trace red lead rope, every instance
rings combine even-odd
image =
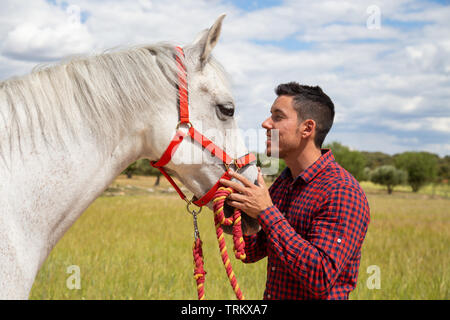
[[[239,286],[230,261],[228,254],[225,240],[222,225],[232,226],[234,249],[235,257],[242,261],[246,259],[245,246],[241,225],[241,212],[237,209],[234,210],[234,214],[227,219],[224,214],[224,207],[225,199],[234,191],[230,188],[220,187],[215,193],[213,202],[215,226],[217,239],[222,260],[224,266],[231,285],[238,300],[243,300],[244,297]],[[195,240],[193,246],[194,270],[194,279],[196,280],[198,297],[199,300],[205,300],[205,295],[204,287],[206,271],[204,270],[204,266],[202,246],[202,242],[196,229]],[[194,214],[194,227],[196,228],[196,214]]]
[[[224,210],[225,199],[234,191],[230,188],[220,187],[215,194],[213,202],[215,224],[217,240],[218,240],[221,257],[228,277],[231,285],[238,299],[243,301],[244,297],[240,289],[229,258],[228,255],[223,231],[221,225],[232,226],[234,249],[236,259],[242,260],[246,260],[245,247],[241,225],[241,214],[240,210],[236,209],[231,217],[225,219]]]
[[[205,298],[204,286],[206,271],[204,270],[204,266],[202,246],[202,242],[200,238],[199,237],[195,239],[193,247],[194,269],[194,279],[196,280],[198,297],[199,300],[204,300]]]

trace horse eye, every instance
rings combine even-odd
[[[231,104],[224,105],[222,104],[217,104],[216,106],[220,112],[222,114],[229,117],[233,117],[234,113],[234,106]]]

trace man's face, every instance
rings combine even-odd
[[[266,152],[268,156],[275,156],[278,151],[278,158],[284,158],[291,152],[299,149],[301,140],[300,127],[300,122],[299,124],[297,113],[293,107],[293,97],[281,95],[275,100],[270,111],[272,115],[262,123],[262,127],[266,129],[267,140],[266,144],[267,150]],[[278,147],[276,144],[276,133],[278,133]]]

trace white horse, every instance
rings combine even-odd
[[[173,137],[178,120],[177,97],[177,71],[174,45],[156,44],[91,57],[77,58],[67,62],[33,71],[29,75],[0,82],[0,299],[27,299],[35,277],[51,250],[68,229],[86,209],[128,165],[141,158],[158,160]],[[237,126],[233,117],[234,105],[226,75],[218,62],[210,54],[218,40],[224,16],[220,16],[211,28],[203,31],[194,42],[184,47],[188,84],[191,122],[207,137],[223,148],[231,156],[236,158],[248,153],[240,135],[231,141],[228,136]],[[167,166],[196,197],[200,197],[212,187],[225,170],[222,162],[205,154],[200,146],[187,139],[181,145]],[[257,176],[256,165],[244,167],[243,174],[251,181],[255,181]],[[186,159],[200,159],[204,161],[186,161]],[[243,225],[250,221],[245,219]]]

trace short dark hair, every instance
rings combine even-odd
[[[285,95],[293,97],[293,106],[297,113],[299,120],[313,119],[316,123],[316,133],[314,142],[317,147],[321,148],[326,136],[330,130],[334,120],[334,105],[331,99],[322,90],[319,86],[313,86],[301,85],[296,82],[290,82],[288,83],[278,85],[274,92],[279,96]]]

